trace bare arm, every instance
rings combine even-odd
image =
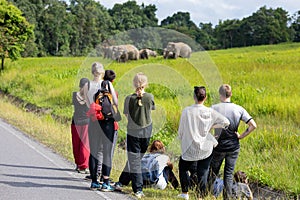
[[[170,167],[171,170],[173,170],[173,163],[169,160],[168,159],[167,166]]]
[[[91,102],[89,101],[88,94],[88,83],[86,83],[83,88],[84,93],[84,97],[86,101],[86,103],[89,109]]]
[[[110,82],[109,81],[112,96],[114,104],[117,106],[118,106],[118,98],[112,83]]]
[[[237,134],[239,139],[242,139],[249,135],[251,132],[257,128],[257,126],[254,120],[252,119],[247,123],[248,127],[241,135],[238,133]]]

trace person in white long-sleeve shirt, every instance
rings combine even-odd
[[[181,142],[181,151],[182,151],[179,163],[179,173],[180,181],[182,189],[182,193],[178,196],[179,198],[188,199],[188,193],[189,179],[188,175],[189,167],[190,166],[196,163],[197,167],[197,175],[198,179],[197,186],[197,196],[202,199],[207,193],[206,191],[207,181],[212,154],[213,149],[218,143],[214,136],[209,132],[213,128],[226,128],[230,124],[228,119],[223,116],[216,111],[210,108],[205,106],[204,103],[207,97],[206,94],[206,90],[204,86],[194,86],[194,96],[195,104],[187,107],[183,110],[181,115],[180,122],[178,130],[178,138]]]

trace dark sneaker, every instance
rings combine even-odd
[[[102,186],[101,191],[107,192],[111,192],[115,190],[115,188],[114,188],[109,184],[103,183]]]
[[[91,185],[90,190],[97,190],[101,189],[101,185],[97,182],[92,182]]]
[[[100,176],[99,182],[102,184],[104,183],[104,179],[103,176]],[[110,184],[114,184],[114,183],[113,179],[109,178],[109,180]],[[98,179],[98,176],[97,177]]]
[[[92,180],[91,175],[88,175],[86,176],[85,177],[86,180],[91,180],[91,178]],[[99,177],[97,174],[97,179],[98,181]],[[102,184],[104,182],[100,183],[102,182],[99,183]]]
[[[99,176],[101,177],[97,176],[97,180],[99,177],[99,182],[102,183],[104,182],[104,180],[103,176]]]
[[[135,196],[140,199],[141,198],[145,197],[144,193],[141,191],[137,191],[139,192],[134,193]]]
[[[120,182],[116,182],[114,186],[115,188],[115,190],[120,191],[122,191],[123,187],[123,186]]]

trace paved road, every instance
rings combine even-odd
[[[89,200],[98,199],[109,199],[113,200],[122,199],[133,199],[129,196],[122,193],[114,192],[89,191],[90,181],[83,180],[85,175],[74,172],[74,165],[67,161],[44,146],[35,141],[34,141],[24,134],[0,119],[0,200],[14,200],[18,199],[25,200],[51,200],[58,200],[62,199],[64,200],[85,199]]]

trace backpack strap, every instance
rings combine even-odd
[[[106,91],[106,90],[111,93],[110,84],[109,80],[103,80],[101,84],[101,89],[102,91]]]

